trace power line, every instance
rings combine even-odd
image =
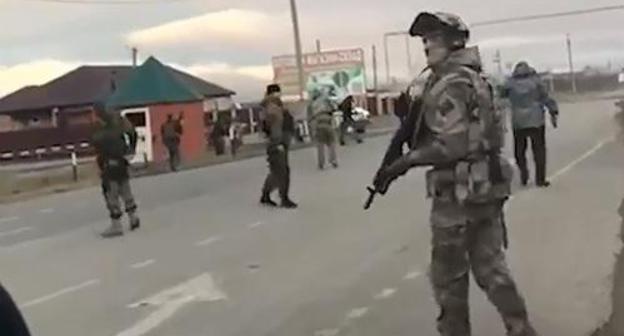
[[[607,6],[590,8],[580,10],[566,11],[552,13],[531,15],[491,20],[482,21],[469,24],[470,28],[472,28],[518,22],[531,21],[563,17],[576,16],[604,12],[620,10],[624,10],[624,5],[615,5],[611,6]],[[406,31],[394,31],[392,32],[388,32],[383,35],[387,36],[396,36],[410,34]]]
[[[619,10],[624,10],[624,5],[615,5],[613,6],[609,6],[590,8],[586,9],[552,13],[544,14],[532,15],[516,17],[504,19],[491,20],[479,22],[474,23],[469,26],[476,27],[509,23],[527,21],[546,19],[553,18],[582,15],[603,12]]]
[[[158,4],[164,4],[180,2],[198,1],[196,0],[26,0],[26,1],[47,3],[62,4],[94,5],[135,5]]]

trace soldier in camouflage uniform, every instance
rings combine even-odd
[[[470,271],[501,315],[509,336],[535,336],[536,332],[530,324],[525,304],[510,274],[504,255],[505,233],[503,218],[503,205],[509,194],[512,171],[511,165],[500,156],[502,133],[493,104],[491,88],[482,78],[480,60],[477,48],[465,48],[469,34],[467,26],[455,15],[443,13],[422,13],[415,20],[410,31],[410,35],[422,37],[431,74],[425,88],[410,151],[393,162],[382,166],[376,176],[374,183],[377,192],[384,194],[391,182],[414,167],[433,167],[427,174],[428,196],[433,199],[431,215],[432,237],[432,250],[430,276],[436,300],[440,308],[437,331],[444,336],[467,336],[471,334],[468,297]]]
[[[137,206],[130,186],[129,163],[126,157],[133,153],[138,139],[137,134],[133,126],[127,118],[122,117],[116,112],[107,111],[103,104],[98,104],[95,109],[99,119],[99,124],[92,137],[92,144],[96,151],[96,160],[100,172],[102,191],[111,220],[111,226],[101,233],[102,238],[111,238],[123,235],[123,228],[121,222],[123,215],[121,200],[123,200],[130,224],[130,230],[134,231],[140,227],[140,220],[137,214]]]
[[[260,204],[276,208],[277,204],[271,200],[271,193],[277,189],[281,199],[281,207],[289,209],[294,209],[299,206],[289,198],[290,183],[290,169],[289,165],[288,152],[292,134],[292,126],[293,122],[288,122],[291,118],[281,99],[281,88],[277,84],[272,84],[267,87],[265,98],[261,104],[264,109],[264,117],[263,128],[268,138],[267,145],[267,159],[270,171],[263,186]]]
[[[325,166],[325,148],[327,147],[329,154],[329,159],[330,163],[334,168],[338,168],[338,165],[336,149],[336,139],[335,128],[333,122],[333,113],[336,109],[334,104],[327,95],[327,93],[318,91],[318,92],[313,93],[312,101],[308,107],[311,113],[309,113],[311,116],[309,121],[313,122],[315,131],[315,139],[317,143],[318,166],[320,170],[323,170]]]

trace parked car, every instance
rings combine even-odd
[[[353,127],[349,127],[348,131],[351,132],[355,131],[359,133],[365,133],[367,127],[370,123],[371,113],[365,109],[360,107],[354,107],[352,116],[354,123]],[[342,111],[334,111],[334,118],[337,126],[342,123]]]

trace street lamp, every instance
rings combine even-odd
[[[304,99],[304,77],[302,57],[302,51],[300,35],[299,24],[296,4],[295,0],[290,0],[291,13],[293,25],[294,38],[295,44],[295,52],[296,62],[298,70],[298,77],[299,91],[298,89],[299,98],[302,102]]]

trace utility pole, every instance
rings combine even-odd
[[[500,77],[502,78],[503,76],[503,72],[502,59],[500,50],[497,50],[495,55],[494,62],[497,66],[498,72]]]
[[[388,34],[384,35],[384,48],[385,58],[386,78],[386,83],[389,84],[390,84],[390,63],[389,59],[388,42]]]
[[[138,49],[136,47],[132,47],[131,49],[132,53],[132,66],[135,67],[137,66],[138,60]]]
[[[321,43],[320,39],[317,39],[316,42],[316,49],[317,53],[321,53]]]
[[[295,54],[298,71],[299,94],[299,98],[302,102],[304,99],[304,74],[302,56],[301,40],[300,39],[299,23],[296,4],[295,0],[290,0],[291,13],[292,19],[294,36],[295,46]]]
[[[372,47],[372,51],[373,71],[373,80],[374,90],[376,94],[378,90],[378,75],[377,56],[377,52],[376,47],[374,44]]]
[[[572,46],[571,41],[570,34],[566,34],[566,40],[568,55],[569,67],[570,77],[571,75],[572,89],[573,93],[577,94],[577,89],[576,76],[574,68],[573,58],[572,51]]]
[[[406,53],[407,58],[407,62],[408,76],[411,77],[412,65],[412,57],[410,45],[410,37],[409,35],[405,35]]]

